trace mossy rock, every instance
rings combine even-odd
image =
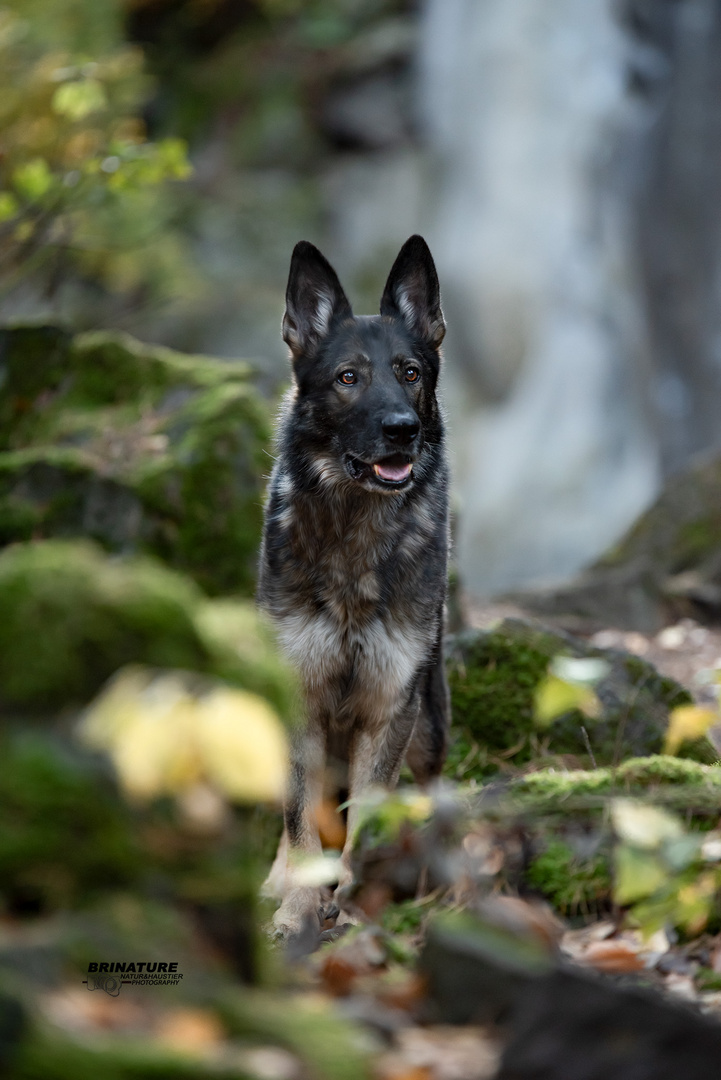
[[[558,588],[525,591],[514,594],[513,599],[540,616],[553,617],[569,628],[589,630],[610,626],[650,633],[684,616],[711,623],[721,622],[721,456],[700,457],[686,471],[669,478],[654,504],[642,514],[626,535],[593,565],[574,580]]]
[[[209,600],[192,580],[146,556],[111,557],[90,541],[51,540],[11,545],[0,554],[0,711],[53,714],[88,702],[110,675],[129,662],[160,668],[180,668],[216,676],[266,697],[284,718],[289,719],[294,707],[294,682],[275,652],[267,630],[250,601]]]
[[[560,914],[573,916],[579,913],[586,915],[605,909],[611,903],[612,885],[611,852],[609,843],[596,845],[573,835],[569,837],[551,837],[539,846],[539,850],[531,857],[525,876],[526,885],[544,896]]]
[[[19,731],[11,728],[0,735],[0,751],[4,765],[0,778],[0,912],[21,919],[82,910],[85,918],[55,927],[59,936],[57,947],[70,965],[107,949],[119,957],[135,951],[146,952],[181,921],[183,911],[208,916],[236,931],[236,951],[240,932],[246,941],[252,939],[258,888],[273,854],[263,847],[271,829],[253,807],[230,808],[217,830],[197,830],[183,813],[182,804],[168,797],[131,806],[121,795],[106,758],[86,752],[76,740],[43,730]],[[6,965],[5,943],[0,943],[0,975]],[[245,967],[253,966],[252,948]],[[187,927],[175,937],[187,936]]]
[[[453,725],[448,772],[459,779],[486,776],[504,765],[518,767],[550,757],[580,764],[592,764],[589,742],[596,765],[615,765],[627,758],[660,753],[670,709],[691,702],[690,694],[673,680],[658,673],[649,662],[622,651],[593,648],[580,638],[523,620],[508,619],[493,630],[463,632],[450,640],[447,663],[452,703]],[[557,718],[548,728],[539,728],[534,719],[534,695],[554,656],[561,654],[573,657],[601,657],[609,664],[608,672],[595,688],[602,706],[601,716],[592,720],[574,710]],[[708,763],[718,756],[706,739],[691,745],[685,753]]]
[[[111,780],[70,750],[61,740],[37,733],[4,733],[0,745],[4,766],[0,774],[0,906],[15,917],[42,914],[91,898],[97,891],[127,888],[138,881],[141,870],[140,850],[129,811],[121,801]]]
[[[262,520],[263,475],[268,471],[269,417],[247,364],[181,354],[165,348],[144,345],[121,333],[89,333],[72,336],[59,328],[45,326],[0,329],[0,543],[36,538],[90,536],[111,551],[150,553],[191,574],[208,593],[251,593]]]
[[[699,833],[715,827],[721,810],[721,767],[663,755],[631,759],[618,766],[585,770],[544,769],[510,780],[500,797],[493,798],[492,786],[480,796],[480,807],[493,802],[493,815],[524,834],[528,862],[523,871],[523,885],[539,892],[564,914],[586,916],[610,908],[613,873],[613,840],[609,826],[609,806],[615,797],[631,797],[683,816],[686,826]]]

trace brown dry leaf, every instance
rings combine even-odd
[[[371,921],[378,921],[380,916],[392,899],[392,891],[389,885],[383,882],[370,881],[362,885],[355,899],[355,903]]]
[[[716,973],[721,973],[721,943],[717,938],[714,944],[710,951],[710,965],[712,970]]]
[[[581,960],[589,947],[593,942],[603,941],[615,934],[616,926],[614,922],[607,920],[597,922],[579,929],[566,931],[563,935],[561,941],[561,948],[564,953],[574,959]]]
[[[399,968],[395,968],[381,975],[378,980],[377,999],[386,1005],[407,1012],[412,1010],[425,998],[427,991],[427,980],[425,976],[417,972],[410,972]]]
[[[216,1015],[208,1010],[189,1008],[177,1008],[163,1014],[156,1023],[153,1034],[158,1041],[175,1049],[193,1052],[203,1052],[217,1047],[224,1039],[226,1034],[222,1024]]]
[[[474,829],[463,838],[462,845],[468,864],[468,871],[473,877],[484,876],[494,876],[502,869],[505,859],[505,852],[502,845],[499,841],[495,830],[489,825],[480,822]]]
[[[324,957],[320,969],[320,975],[324,989],[335,997],[344,997],[349,995],[358,976],[364,972],[359,971],[355,965],[341,955],[333,951]]]
[[[644,958],[640,954],[639,947],[630,942],[620,939],[592,942],[580,958],[581,962],[602,972],[619,974],[640,971],[645,968]]]
[[[341,940],[333,947],[323,952],[320,959],[319,974],[326,991],[336,996],[347,996],[350,992],[353,984],[358,977],[370,975],[385,968],[386,952],[377,929],[368,927],[361,930],[348,941]]]
[[[376,1080],[434,1080],[434,1075],[429,1068],[409,1064],[401,1054],[390,1052],[379,1057],[374,1064],[373,1073]]]

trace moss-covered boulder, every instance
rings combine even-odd
[[[533,759],[537,764],[551,757],[584,764],[612,765],[627,759],[661,752],[670,708],[691,702],[690,694],[671,678],[660,675],[650,663],[626,652],[594,648],[582,639],[523,620],[508,619],[492,630],[463,632],[451,640],[447,661],[452,702],[453,728],[448,770],[455,777],[485,776],[502,767],[522,767]],[[553,656],[602,657],[609,667],[595,689],[602,707],[600,716],[592,720],[575,709],[558,717],[549,727],[539,727],[534,714],[535,692],[547,672]],[[688,752],[703,761],[713,761],[718,756],[706,739],[693,744]]]
[[[513,596],[526,609],[547,617],[553,617],[569,628],[595,629],[610,626],[650,633],[683,616],[714,623],[721,621],[721,456],[702,458],[684,472],[670,478],[654,503],[637,521],[625,536],[593,566],[569,583],[559,588],[524,591]]]
[[[11,545],[0,554],[0,710],[6,713],[28,712],[56,714],[65,708],[85,704],[108,678],[124,664],[138,663],[160,668],[180,668],[214,675],[266,697],[285,718],[291,715],[294,683],[276,655],[267,630],[250,601],[209,600],[192,580],[146,556],[111,557],[93,542],[52,540]]]
[[[268,470],[269,417],[246,364],[185,355],[164,348],[144,345],[118,332],[73,335],[49,326],[0,329],[0,544],[33,538],[90,536],[112,552],[148,552],[187,572],[209,593],[249,593],[252,589],[262,515],[262,477]]]

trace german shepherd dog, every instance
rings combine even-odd
[[[446,752],[449,701],[441,651],[449,542],[448,479],[442,418],[436,396],[444,322],[434,261],[423,238],[415,235],[404,244],[389,274],[377,316],[355,316],[334,270],[318,249],[306,241],[296,244],[291,261],[282,334],[291,351],[294,383],[282,409],[277,436],[278,455],[270,482],[260,560],[258,601],[274,623],[282,649],[301,675],[306,717],[293,742],[282,841],[265,891],[284,897],[273,921],[279,936],[297,934],[310,918],[335,918],[352,885],[349,846],[357,816],[357,796],[372,786],[395,786],[405,756],[415,779],[422,784],[439,775]],[[341,771],[337,788],[349,792],[347,836],[334,902],[324,908],[320,890],[293,883],[293,854],[321,852],[316,813],[323,794],[324,772],[329,766]]]

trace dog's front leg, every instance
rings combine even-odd
[[[274,864],[272,874],[283,877],[282,890],[283,900],[273,919],[276,933],[284,937],[299,933],[311,918],[318,918],[320,926],[321,893],[319,888],[297,884],[297,871],[298,856],[321,854],[322,849],[317,826],[317,811],[322,795],[322,786],[325,755],[325,737],[320,725],[310,721],[306,730],[292,741],[289,784],[284,810],[284,828],[276,863],[286,862],[284,868]]]
[[[380,732],[361,730],[356,733],[351,749],[349,768],[349,800],[347,820],[347,836],[341,858],[341,868],[338,885],[334,897],[336,905],[340,908],[352,892],[354,881],[351,863],[351,854],[360,812],[363,793],[374,787],[394,788],[397,783],[403,759],[411,739],[418,714],[418,701],[415,697],[412,702],[398,713]]]

